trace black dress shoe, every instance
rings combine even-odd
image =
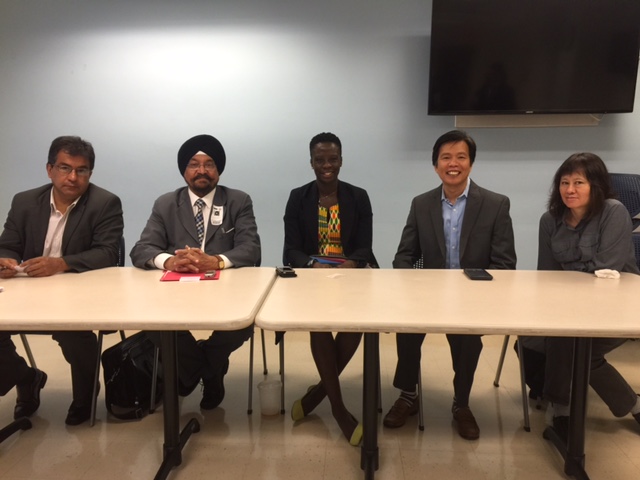
[[[640,413],[635,413],[637,414],[632,414],[632,415],[637,422],[640,423]],[[639,396],[639,402],[640,400],[640,394],[637,394],[638,398]]]
[[[90,419],[91,413],[91,406],[78,405],[74,400],[71,405],[68,412],[65,422],[67,425],[74,426],[79,425],[85,422]]]
[[[553,416],[553,427],[556,432],[561,439],[567,444],[569,435],[569,416]]]
[[[201,410],[210,410],[216,408],[222,401],[225,395],[224,380],[224,375],[228,372],[229,362],[227,358],[220,372],[210,378],[203,378],[203,397],[200,403]]]
[[[533,400],[537,400],[541,398],[542,398],[542,394],[539,392],[533,389],[530,389],[529,391],[528,398]]]
[[[29,383],[16,386],[17,394],[17,398],[16,405],[14,409],[14,420],[23,417],[29,417],[36,412],[40,405],[40,391],[45,385],[48,377],[46,373],[40,370],[35,369],[33,380]]]
[[[190,386],[186,386],[180,381],[178,381],[178,395],[182,397],[185,397],[190,395],[198,385],[199,381]]]

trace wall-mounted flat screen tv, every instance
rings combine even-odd
[[[433,0],[429,84],[429,114],[435,115],[553,113],[616,113],[633,111],[637,77],[640,42],[640,0]]]

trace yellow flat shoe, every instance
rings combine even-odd
[[[362,440],[363,434],[363,426],[360,422],[358,424],[354,430],[349,441],[350,445],[355,446],[359,446]]]
[[[297,421],[302,420],[305,416],[305,414],[302,405],[302,399],[297,399],[293,404],[291,410],[291,417],[294,422]]]
[[[302,405],[302,401],[303,397],[295,401],[291,409],[291,417],[293,421],[298,421],[303,419],[307,415],[304,411]],[[308,387],[305,396],[311,392],[317,385],[312,385]]]

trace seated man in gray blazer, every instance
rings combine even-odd
[[[198,135],[186,141],[178,151],[178,166],[187,186],[161,196],[156,200],[150,217],[138,241],[131,251],[132,262],[137,267],[147,269],[155,268],[179,272],[208,272],[227,268],[259,265],[261,258],[261,248],[250,195],[217,184],[225,167],[226,157],[224,149],[217,139],[209,135]],[[178,333],[178,367],[179,393],[184,396],[190,394],[202,378],[204,388],[200,408],[207,410],[215,408],[222,402],[225,393],[223,379],[228,370],[230,354],[250,338],[254,326],[236,331],[216,331],[206,340],[197,342],[189,331]],[[150,333],[151,338],[159,344],[159,335]]]
[[[117,265],[119,244],[123,231],[123,216],[120,198],[115,195],[91,183],[90,178],[95,164],[95,154],[91,144],[74,135],[55,138],[50,147],[46,167],[51,184],[15,194],[0,240],[0,278],[7,279],[21,273],[33,277],[44,277],[63,272],[81,272]],[[90,331],[58,331],[51,336],[59,343],[65,358],[71,367],[73,399],[65,421],[67,425],[79,425],[90,418],[94,375],[98,356],[96,335]],[[40,392],[47,380],[46,373],[28,366],[23,358],[17,353],[9,332],[0,332],[0,396],[17,385],[17,401],[13,417],[31,416],[40,406]],[[73,308],[73,292],[69,292],[69,308]]]
[[[442,269],[480,268],[497,269],[515,269],[516,263],[513,228],[509,212],[509,199],[505,196],[483,189],[469,179],[476,152],[476,143],[467,133],[455,130],[442,135],[433,146],[432,163],[442,182],[440,186],[413,199],[408,217],[393,264],[394,268],[411,268],[422,257],[423,268]],[[480,430],[469,406],[470,391],[482,346],[480,335],[449,335],[447,337],[450,346],[454,375],[454,395],[452,411],[460,436],[470,440],[479,438]],[[384,419],[384,426],[392,428],[403,426],[409,415],[417,413],[418,405],[416,389],[424,334],[400,334],[396,335],[398,360],[393,386],[401,390],[400,396]],[[462,290],[459,296],[461,302],[466,301]],[[429,306],[425,304],[425,315],[429,315]]]

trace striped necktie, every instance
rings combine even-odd
[[[195,218],[199,244],[198,247],[201,247],[203,241],[204,235],[204,228],[203,207],[205,206],[205,202],[201,199],[199,199],[195,202],[195,206],[198,208]]]

